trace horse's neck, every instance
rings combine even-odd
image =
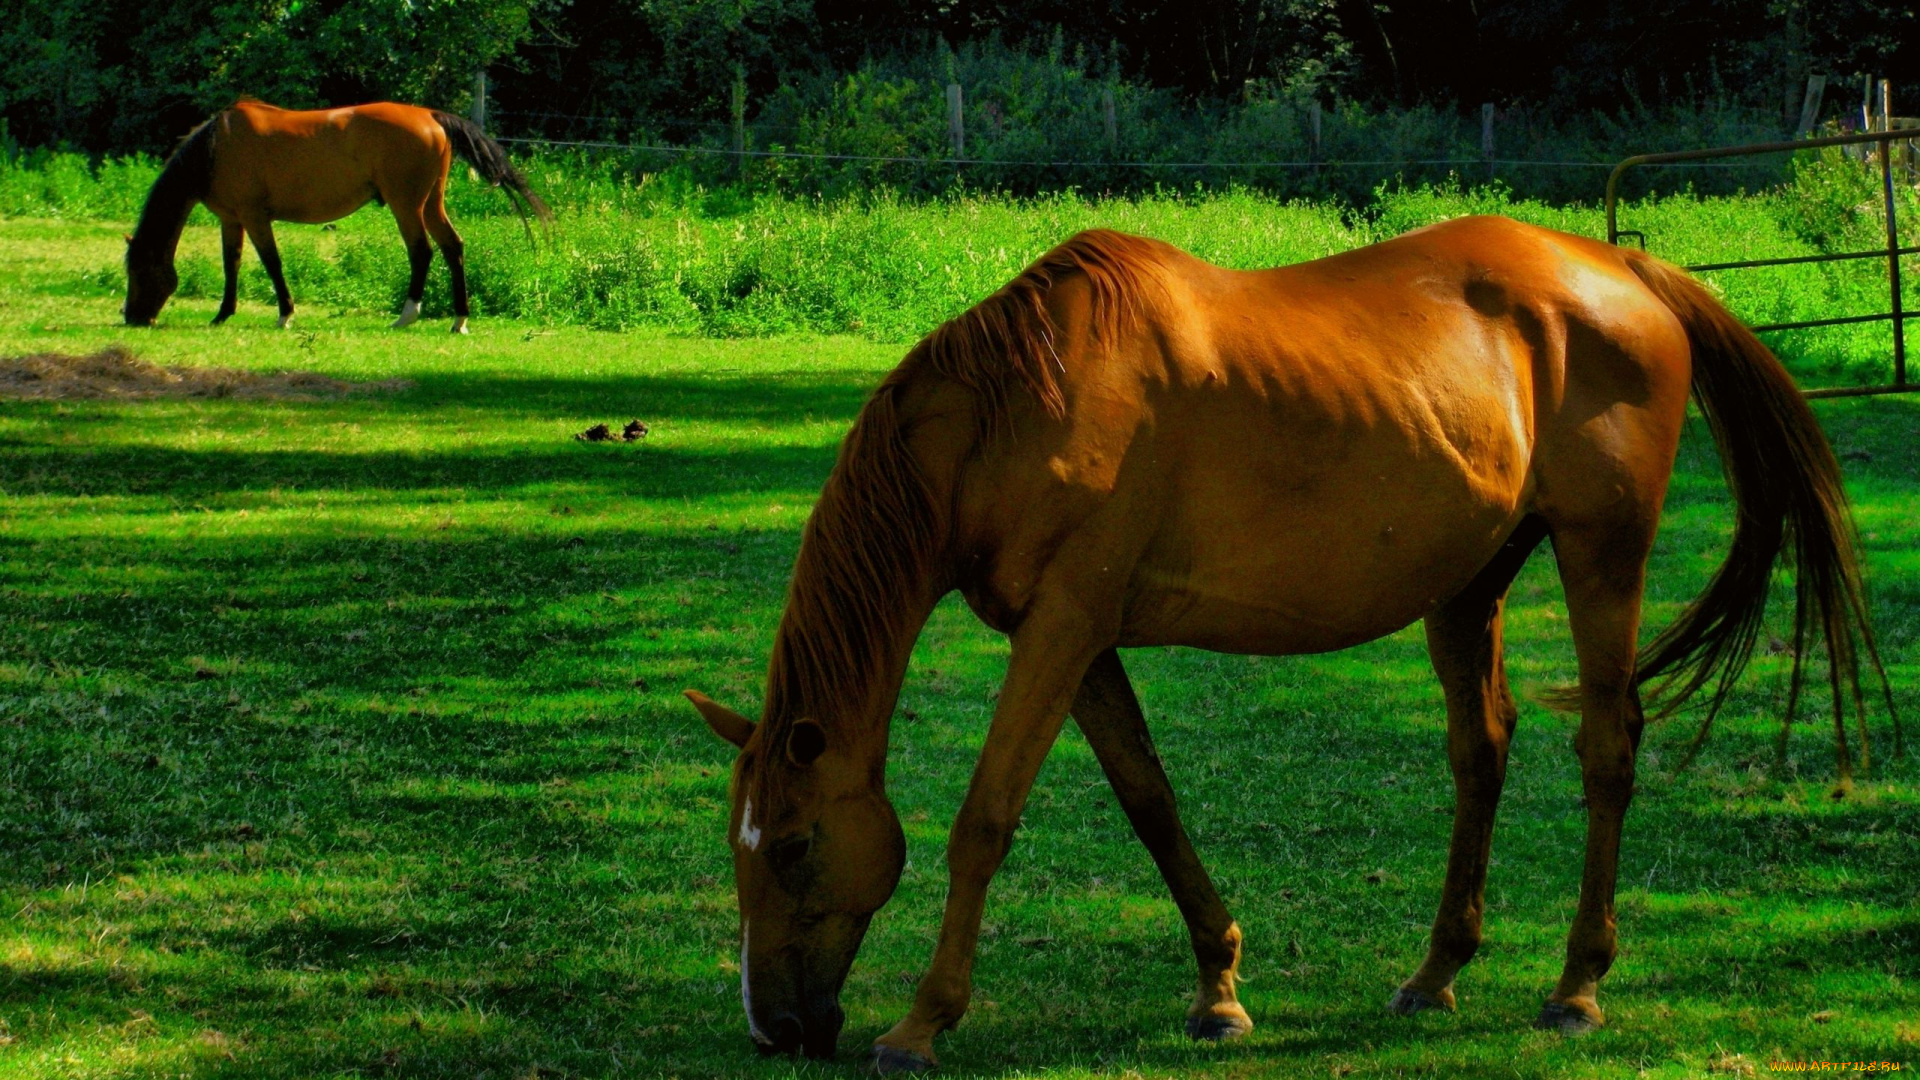
[[[132,249],[143,257],[168,264],[172,263],[185,226],[197,198],[182,191],[165,189],[157,184],[151,193],[131,239]]]
[[[855,673],[819,686],[821,667],[795,662],[796,654],[844,647],[845,643],[801,640],[817,629],[803,625],[791,605],[776,632],[775,656],[785,653],[786,663],[777,662],[769,695],[770,711],[784,711],[790,720],[809,719],[821,724],[835,744],[879,770],[883,770],[888,747],[891,719],[898,701],[914,644],[939,598],[930,585],[891,592],[888,607],[890,632],[880,646],[859,656],[842,655],[827,669]]]
[[[910,358],[873,393],[843,445],[838,462],[805,529],[786,608],[777,633],[767,700],[768,717],[782,724],[810,718],[838,736],[842,746],[863,752],[877,769],[883,765],[889,724],[915,640],[950,583],[946,559],[952,468],[947,456],[966,447],[943,447],[931,453],[918,436],[924,427],[925,396],[914,391],[919,368]]]
[[[134,250],[144,256],[171,264],[180,238],[193,206],[207,195],[213,168],[212,143],[212,125],[216,121],[210,121],[194,131],[163,167],[149,192],[131,240]]]
[[[859,749],[877,767],[883,763],[888,727],[914,643],[946,586],[940,564],[943,537],[934,501],[910,464],[887,485],[874,482],[879,471],[847,460],[877,450],[871,429],[850,436],[850,446],[806,528],[785,609],[776,636],[767,702],[768,716],[786,724],[807,718],[824,726],[847,749]],[[881,438],[881,453],[895,453],[900,445]]]

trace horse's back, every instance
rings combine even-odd
[[[1481,217],[1442,223],[1379,246],[1404,246],[1408,255],[1449,266],[1453,293],[1480,326],[1498,328],[1524,342],[1532,381],[1533,509],[1552,520],[1568,521],[1621,514],[1625,503],[1639,499],[1641,513],[1657,513],[1671,467],[1690,384],[1692,352],[1680,320],[1631,270],[1631,260],[1645,257],[1595,240],[1498,218]]]
[[[1540,497],[1543,458],[1578,458],[1581,425],[1611,410],[1607,385],[1662,382],[1656,361],[1622,343],[1672,324],[1607,247],[1496,218],[1447,223],[1372,247],[1273,271],[1227,271],[1177,253],[1159,260],[1131,327],[1108,343],[1092,340],[1084,283],[1049,305],[1062,327],[1059,361],[1067,413],[1062,424],[1038,424],[976,467],[972,503],[988,513],[999,607],[1017,611],[1062,555],[1127,567],[1121,638],[1127,644],[1178,643],[1235,651],[1287,653],[1339,648],[1386,633],[1419,618],[1470,580]],[[1569,420],[1570,401],[1589,415]]]
[[[271,147],[272,152],[298,159],[324,155],[365,156],[371,152],[391,156],[411,153],[429,158],[444,157],[448,145],[443,131],[432,110],[398,103],[382,102],[315,110],[289,110],[254,102],[240,102],[229,110],[222,130],[238,140]]]
[[[431,109],[388,102],[315,110],[290,110],[244,100],[223,113],[216,138],[214,184],[207,205],[222,217],[257,217],[314,223],[334,220],[355,210],[377,194],[392,202],[408,202],[420,197],[445,175],[451,155],[448,141]]]

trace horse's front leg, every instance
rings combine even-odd
[[[1038,770],[1056,740],[1090,660],[1112,640],[1069,602],[1031,612],[1014,635],[1007,674],[984,746],[950,836],[948,851],[950,886],[934,959],[919,983],[911,1013],[875,1042],[874,1066],[881,1073],[924,1070],[934,1065],[933,1037],[957,1024],[967,1009],[971,992],[971,974],[988,885],[1004,858]]]
[[[224,286],[222,302],[215,317],[212,321],[213,325],[221,325],[235,313],[237,306],[237,291],[239,267],[246,232],[238,220],[223,220],[221,237],[224,278]]]
[[[1187,1015],[1187,1034],[1196,1039],[1219,1040],[1246,1035],[1254,1026],[1234,991],[1242,936],[1197,855],[1179,817],[1175,795],[1156,752],[1138,701],[1116,650],[1100,652],[1091,665],[1070,710],[1096,756],[1134,830],[1160,870],[1188,928],[1199,971],[1198,989]]]

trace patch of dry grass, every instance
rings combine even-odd
[[[258,400],[315,400],[360,394],[400,392],[412,386],[407,379],[391,379],[374,382],[354,382],[303,371],[263,373],[222,367],[164,366],[139,358],[123,345],[111,345],[96,352],[82,355],[49,352],[0,359],[0,398],[23,400],[143,400],[165,398],[228,398]]]

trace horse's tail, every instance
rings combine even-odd
[[[1634,274],[1681,320],[1692,348],[1692,392],[1711,430],[1737,508],[1734,536],[1728,558],[1701,596],[1641,651],[1636,681],[1660,679],[1655,710],[1669,714],[1711,681],[1713,685],[1706,716],[1688,754],[1689,761],[1705,740],[1714,717],[1750,657],[1759,636],[1774,564],[1785,551],[1794,573],[1795,594],[1790,689],[1781,734],[1783,746],[1802,688],[1802,667],[1811,626],[1826,642],[1838,765],[1843,786],[1852,776],[1845,721],[1845,699],[1851,696],[1860,726],[1862,768],[1870,763],[1858,658],[1861,647],[1878,676],[1895,724],[1897,755],[1904,740],[1869,622],[1854,528],[1834,455],[1808,403],[1776,356],[1700,284],[1671,265],[1637,254],[1627,260]]]
[[[529,211],[542,222],[551,221],[551,210],[531,189],[525,176],[515,167],[502,146],[486,134],[481,127],[462,117],[434,109],[433,115],[447,135],[454,152],[471,166],[489,183],[499,187],[506,193],[527,230],[530,243],[534,238],[528,221]]]

